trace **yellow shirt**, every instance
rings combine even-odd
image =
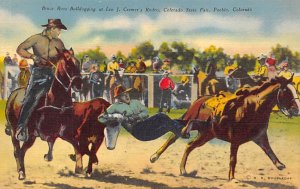
[[[119,70],[119,64],[116,62],[110,62],[109,64],[108,62],[107,71],[110,72],[114,72],[114,70]]]
[[[189,83],[189,80],[188,76],[182,76],[181,79],[182,84],[186,84]]]
[[[264,64],[262,67],[261,65],[259,69],[258,70],[257,75],[264,77],[268,77],[268,70],[266,66]]]
[[[293,73],[289,70],[282,70],[284,71],[279,71],[281,72],[277,75],[280,77],[283,77],[287,79],[290,79],[291,78]]]
[[[235,65],[228,65],[230,66],[226,66],[224,70],[224,73],[227,77],[229,75],[229,71],[232,71],[236,69],[238,67]]]

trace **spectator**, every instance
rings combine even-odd
[[[265,62],[267,58],[265,55],[262,54],[258,57],[257,58],[258,62],[259,60],[260,66],[255,75],[255,79],[261,80],[264,81],[268,79],[268,68]]]
[[[111,77],[115,74],[115,70],[119,71],[117,70],[119,70],[119,65],[117,61],[117,59],[115,55],[112,55],[111,62],[108,63],[107,67],[107,71],[109,74],[109,75],[106,80],[106,89],[107,91],[111,90],[109,89]]]
[[[91,67],[92,63],[93,63],[88,55],[84,55],[83,60],[82,67],[82,71],[86,73],[90,72]]]
[[[8,52],[7,52],[5,57],[4,60],[4,65],[12,65],[13,63],[11,57],[10,57]]]
[[[16,54],[14,54],[14,56],[12,60],[12,64],[16,66],[18,65],[18,59]]]
[[[152,63],[153,68],[153,72],[158,73],[158,72],[161,68],[161,63],[159,57],[157,57],[157,56],[153,58]]]
[[[279,77],[283,77],[287,79],[289,79],[293,76],[293,72],[288,68],[288,61],[286,60],[282,62],[279,67],[280,67],[280,72],[278,74]]]
[[[124,63],[122,58],[119,58],[118,60],[119,68],[121,68],[125,69],[126,65],[125,67],[125,63]]]
[[[126,67],[125,72],[126,73],[136,73],[137,71],[137,67],[136,69],[135,63],[136,62],[132,61],[128,64],[130,65]]]
[[[166,71],[163,74],[163,78],[160,80],[159,85],[159,86],[161,90],[161,96],[160,103],[159,112],[162,112],[165,104],[165,102],[167,106],[167,110],[168,114],[170,112],[171,104],[171,95],[172,89],[173,91],[175,87],[175,83],[172,80],[172,79],[168,77],[170,72]]]
[[[170,59],[166,58],[163,60],[163,64],[161,68],[161,69],[166,70],[170,70],[170,66],[171,62]]]
[[[104,87],[104,85],[105,75],[103,74],[104,73],[99,71],[97,64],[93,64],[91,68],[90,80],[91,88],[91,99],[93,99],[99,97],[103,97]]]
[[[139,55],[138,60],[136,64],[137,71],[135,72],[140,73],[145,73],[146,71],[146,67],[147,69],[146,65],[141,56],[140,57]]]
[[[190,81],[188,77],[189,76],[183,75],[181,78],[181,82],[176,89],[176,96],[178,100],[188,100],[188,99],[190,95],[190,87],[189,83]]]
[[[107,70],[110,74],[114,74],[115,69],[116,70],[119,70],[119,65],[117,61],[117,57],[116,59],[115,55],[112,55],[111,62],[108,63]]]
[[[266,64],[268,69],[268,76],[269,80],[273,79],[277,75],[276,72],[276,64],[277,60],[275,59],[275,55],[272,53],[271,52],[269,56],[266,60]]]
[[[31,74],[29,70],[29,65],[26,59],[22,59],[19,63],[19,66],[20,72],[17,79],[18,85],[20,87],[27,87]]]

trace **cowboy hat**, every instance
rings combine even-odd
[[[167,75],[171,73],[167,70],[166,69],[163,73],[163,75]]]
[[[170,62],[170,59],[166,58],[162,61],[165,62]]]
[[[263,54],[262,54],[256,58],[259,60],[266,58],[268,57]]]
[[[114,89],[114,98],[116,98],[120,95],[126,92],[128,92],[132,90],[132,88],[125,89],[127,88],[123,87],[125,86],[119,85]]]
[[[22,59],[19,63],[19,68],[28,68],[29,66],[29,65],[26,59]]]
[[[46,27],[56,27],[62,29],[67,30],[66,26],[63,24],[62,25],[61,19],[48,19],[48,23],[44,25],[41,26]]]

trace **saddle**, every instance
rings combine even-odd
[[[219,119],[223,114],[224,109],[228,101],[233,99],[236,98],[236,95],[228,92],[223,92],[219,94],[212,97],[205,101],[201,107],[200,111],[200,115],[201,121],[206,121],[211,117],[215,119]],[[220,120],[215,120],[218,121]]]

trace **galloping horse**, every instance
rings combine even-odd
[[[105,130],[107,131],[106,136],[112,136],[110,127],[106,127],[97,121],[98,115],[104,112],[110,104],[103,99],[95,99],[91,101],[82,103],[72,103],[71,94],[71,87],[74,91],[78,91],[82,87],[82,82],[80,72],[76,64],[76,60],[72,49],[68,50],[58,51],[58,55],[59,59],[56,64],[55,78],[48,93],[40,99],[36,108],[29,119],[28,124],[29,139],[20,147],[20,142],[14,137],[16,130],[21,106],[25,93],[25,88],[20,88],[14,91],[10,96],[7,102],[6,111],[6,118],[8,123],[12,128],[12,132],[11,137],[14,148],[14,154],[16,161],[20,180],[25,179],[26,175],[25,172],[24,159],[26,151],[34,144],[35,140],[38,136],[43,140],[48,142],[49,152],[43,157],[47,161],[51,161],[53,157],[52,153],[54,142],[58,137],[72,144],[75,150],[76,158],[76,163],[75,172],[78,173],[82,172],[82,156],[86,154],[89,155],[89,163],[87,173],[91,175],[92,169],[92,164],[98,162],[96,153],[103,140]],[[115,144],[108,139],[106,142],[108,149],[113,149]],[[87,148],[90,143],[92,143],[91,151]]]
[[[284,169],[285,165],[280,162],[271,148],[268,140],[267,131],[271,112],[274,106],[277,104],[281,111],[287,116],[300,115],[300,102],[296,91],[294,87],[291,83],[292,79],[288,80],[284,78],[280,77],[256,87],[249,89],[241,90],[237,92],[237,96],[222,103],[219,103],[209,111],[209,101],[215,97],[207,96],[201,97],[196,101],[193,104],[183,116],[182,118],[186,125],[182,131],[182,135],[186,134],[191,130],[198,130],[198,136],[187,145],[180,166],[180,171],[182,175],[186,175],[187,173],[185,168],[188,157],[192,150],[203,145],[207,142],[214,138],[217,138],[231,143],[230,154],[230,161],[229,180],[234,178],[235,169],[237,161],[237,154],[239,146],[244,143],[251,141],[255,142],[268,156],[276,167],[280,170]],[[176,141],[177,137],[173,134],[162,147],[155,153],[151,156],[150,160],[153,164],[160,156],[170,145]],[[223,108],[218,111],[218,106]]]

